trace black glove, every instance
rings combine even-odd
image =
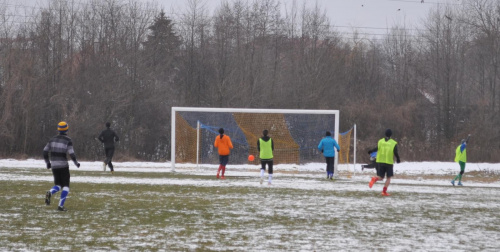
[[[337,152],[340,152],[339,148],[338,150],[337,148]]]
[[[50,163],[46,163],[47,170],[48,169],[52,168],[51,167],[51,163],[49,162]]]
[[[400,159],[398,157],[397,159],[397,163],[400,163]]]
[[[78,169],[80,167],[80,163],[77,162],[75,165],[76,165]]]

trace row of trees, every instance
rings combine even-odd
[[[95,160],[100,158],[102,150],[95,138],[103,128],[105,122],[110,121],[123,140],[117,153],[121,159],[160,161],[170,159],[170,107],[175,106],[315,109],[339,109],[341,113],[341,128],[346,130],[357,123],[360,154],[373,146],[387,128],[393,129],[403,160],[451,160],[458,141],[469,133],[473,135],[469,149],[471,161],[500,162],[500,3],[494,0],[465,1],[464,5],[443,6],[433,9],[416,30],[396,23],[383,38],[341,34],[332,26],[320,6],[293,5],[286,8],[279,0],[221,2],[214,13],[208,13],[201,0],[187,0],[186,9],[170,16],[154,4],[119,0],[89,1],[48,0],[47,7],[34,8],[24,16],[9,15],[9,5],[0,4],[0,156],[9,157],[39,157],[44,144],[55,133],[57,121],[67,120],[78,155],[84,159]]]

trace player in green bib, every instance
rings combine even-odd
[[[260,183],[261,184],[263,183],[264,173],[265,173],[266,165],[267,163],[268,169],[268,185],[271,185],[272,181],[273,169],[273,155],[274,145],[273,141],[268,135],[268,130],[264,130],[263,133],[263,137],[259,138],[257,142],[257,149],[259,152],[259,156],[261,160]]]
[[[465,170],[465,166],[467,161],[467,156],[466,149],[467,143],[470,137],[470,133],[467,138],[468,139],[462,139],[461,143],[456,149],[456,155],[454,161],[460,164],[460,172],[451,182],[452,185],[455,186],[455,182],[457,179],[459,180],[458,185],[461,186],[463,185],[461,181]]]
[[[382,181],[387,176],[381,195],[386,196],[391,196],[387,191],[390,184],[393,173],[394,157],[396,157],[396,162],[400,164],[400,158],[398,153],[397,142],[391,139],[392,133],[392,129],[387,129],[385,133],[385,138],[380,139],[378,143],[376,160],[378,167],[377,172],[377,176],[373,177],[369,183],[369,188],[373,188],[372,187],[376,181]]]

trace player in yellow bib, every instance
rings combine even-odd
[[[263,133],[263,137],[259,138],[257,142],[257,150],[259,151],[259,155],[261,162],[260,180],[260,184],[264,183],[263,182],[263,179],[266,167],[266,163],[268,167],[268,185],[271,185],[272,181],[273,169],[273,155],[274,145],[273,141],[268,135],[268,130],[264,130]]]
[[[376,160],[378,167],[377,172],[377,176],[372,178],[369,183],[369,187],[372,188],[373,184],[379,180],[383,180],[386,175],[387,177],[383,190],[381,195],[386,196],[391,196],[387,191],[390,184],[391,178],[393,175],[393,171],[394,157],[395,155],[397,163],[400,163],[400,159],[398,153],[397,142],[391,139],[392,133],[392,129],[387,129],[385,133],[385,138],[380,139],[378,143]]]
[[[467,156],[466,149],[467,143],[470,137],[470,133],[467,138],[468,139],[462,139],[461,143],[456,149],[456,155],[454,161],[460,164],[460,172],[451,182],[452,185],[455,186],[455,182],[458,178],[459,182],[458,183],[459,186],[463,186],[462,182],[461,181],[465,170],[465,166],[467,161]]]

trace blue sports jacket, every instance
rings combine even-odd
[[[335,149],[336,147],[337,151],[340,151],[340,148],[336,140],[330,136],[325,136],[320,142],[318,146],[318,150],[323,152],[323,155],[326,157],[335,157]]]

